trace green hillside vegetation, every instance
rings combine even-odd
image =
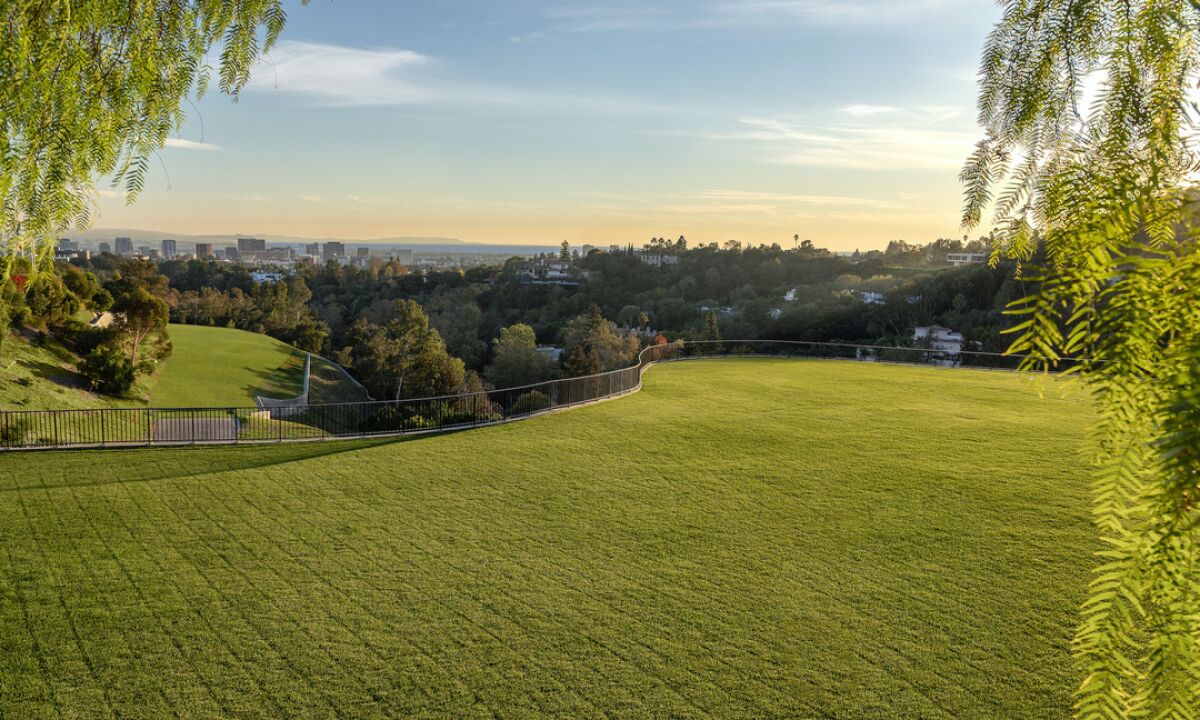
[[[150,380],[140,379],[131,393],[132,398],[114,399],[89,391],[89,381],[77,372],[78,357],[49,335],[40,343],[13,332],[6,337],[0,349],[0,410],[91,409],[110,407],[124,407],[143,404],[139,399],[146,395]]]
[[[332,362],[314,355],[311,364],[310,373],[309,404],[325,404],[363,402],[371,400],[369,396],[361,386],[354,382]]]
[[[303,388],[304,353],[268,336],[234,329],[171,324],[168,329],[174,351],[162,366],[151,396],[151,404],[157,407],[254,407],[256,396],[283,398],[298,396]]]
[[[7,717],[745,717],[1066,718],[1073,685],[1068,644],[1096,547],[1089,524],[1086,473],[1077,452],[1092,412],[1086,399],[1055,383],[1041,394],[1014,374],[833,362],[740,359],[675,363],[652,368],[639,395],[523,422],[408,441],[0,455],[0,715]]]

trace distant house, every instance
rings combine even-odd
[[[533,262],[528,270],[523,273],[521,283],[529,285],[546,285],[575,286],[580,284],[582,273],[576,271],[569,262],[555,259],[539,258]]]
[[[774,320],[779,320],[783,314],[783,310],[779,308],[773,308],[768,311],[768,315]]]
[[[637,251],[636,255],[642,263],[654,267],[663,267],[671,265],[675,265],[679,263],[679,255],[673,254],[644,251]]]
[[[964,252],[962,253],[947,253],[946,260],[950,265],[955,266],[973,264],[981,264],[987,261],[988,255],[985,253],[970,253]]]
[[[271,272],[259,270],[253,270],[250,274],[253,281],[260,284],[265,283],[276,283],[284,280],[285,274],[281,272]]]
[[[913,340],[920,342],[927,342],[930,348],[956,357],[963,350],[963,335],[943,326],[933,325],[935,326],[919,326],[914,329]]]
[[[872,305],[877,304],[884,304],[886,299],[883,293],[866,291],[858,294],[864,304]]]
[[[536,350],[548,359],[556,362],[560,360],[564,351],[564,348],[555,346],[537,346]]]
[[[796,301],[798,292],[798,288],[794,288],[786,292],[784,296],[784,301],[788,302],[792,302]]]

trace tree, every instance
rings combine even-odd
[[[601,371],[618,369],[632,364],[641,346],[636,336],[621,332],[614,323],[604,318],[598,306],[593,305],[590,311],[573,319],[564,330],[564,348],[568,359],[567,368],[574,375],[580,374],[578,369],[599,366]]]
[[[570,246],[568,241],[564,240],[560,243],[559,260],[565,262],[569,262],[571,259]]]
[[[220,45],[217,78],[220,90],[236,98],[261,54],[273,46],[286,21],[282,0],[179,0],[137,3],[120,0],[91,0],[85,3],[6,3],[1,13],[0,66],[5,69],[0,94],[4,131],[0,167],[0,278],[11,275],[17,258],[37,256],[41,267],[51,267],[55,237],[70,224],[85,226],[90,220],[95,177],[110,174],[133,201],[142,188],[151,157],[183,123],[181,105],[190,94],[203,95],[210,84],[210,71],[204,59],[213,46]]]
[[[169,318],[169,308],[165,301],[153,295],[144,288],[138,287],[124,293],[117,298],[113,306],[113,313],[118,316],[117,326],[122,338],[121,342],[124,346],[129,356],[131,366],[137,371],[141,371],[139,364],[139,355],[143,342],[153,335],[157,335],[161,341],[166,339],[166,329]]]
[[[1104,546],[1073,646],[1083,676],[1076,703],[1078,717],[1196,717],[1200,712],[1200,549],[1197,478],[1200,473],[1200,247],[1196,241],[1193,172],[1200,158],[1195,144],[1191,92],[1197,81],[1200,9],[1188,0],[1049,0],[1042,2],[1009,1],[983,52],[978,116],[986,134],[963,170],[966,228],[976,227],[990,208],[995,216],[994,255],[1017,259],[1025,277],[1039,281],[1037,293],[1016,302],[1011,312],[1020,320],[1011,352],[1029,354],[1022,366],[1033,371],[1065,367],[1079,373],[1101,403],[1091,446],[1095,460],[1094,515]],[[1078,107],[1086,78],[1102,77],[1099,95],[1091,107]]]
[[[90,381],[92,389],[103,394],[119,397],[126,395],[132,386],[135,378],[135,365],[122,352],[119,348],[109,345],[102,345],[89,353],[79,365],[79,373]]]
[[[516,324],[502,330],[499,338],[495,340],[492,363],[485,369],[485,375],[496,388],[507,388],[524,386],[550,379],[554,376],[555,367],[553,362],[537,350],[536,337],[532,328],[525,324]]]
[[[7,304],[0,298],[0,351],[2,351],[5,342],[10,332],[10,313]]]
[[[413,300],[399,300],[394,303],[390,318],[382,326],[361,317],[346,335],[345,344],[349,349],[354,371],[372,395],[379,398],[399,399],[442,395],[458,392],[464,383],[465,371],[462,361],[449,355],[440,335],[433,329],[421,307]]]
[[[721,339],[718,317],[715,311],[710,311],[704,315],[704,329],[700,339],[706,341],[714,341],[719,342]]]

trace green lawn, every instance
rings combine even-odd
[[[514,424],[407,441],[0,455],[0,717],[98,717],[372,717],[1066,718],[1070,707],[1069,637],[1093,558],[1084,467],[1076,455],[1091,413],[1086,401],[1053,385],[1042,395],[1012,374],[833,362],[740,359],[667,364],[648,371],[644,392],[622,399]]]
[[[303,388],[304,354],[279,341],[267,336],[234,329],[172,324],[168,328],[174,351],[160,371],[150,396],[150,404],[156,407],[253,407],[257,395],[282,398],[298,396]]]

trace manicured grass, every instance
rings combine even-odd
[[[253,407],[257,395],[282,398],[300,395],[303,385],[304,354],[279,341],[267,336],[233,329],[172,324],[168,328],[174,351],[160,370],[150,397],[150,403],[156,407]]]
[[[519,423],[409,441],[0,455],[0,715],[7,717],[589,717],[1066,718],[1073,684],[1068,643],[1095,546],[1088,523],[1085,472],[1076,453],[1091,412],[1085,400],[1053,385],[1043,396],[1010,374],[833,362],[740,359],[667,364],[649,371],[642,394]]]
[[[352,403],[369,401],[370,397],[362,387],[347,377],[345,373],[332,362],[314,355],[311,364],[309,398],[310,404]]]

